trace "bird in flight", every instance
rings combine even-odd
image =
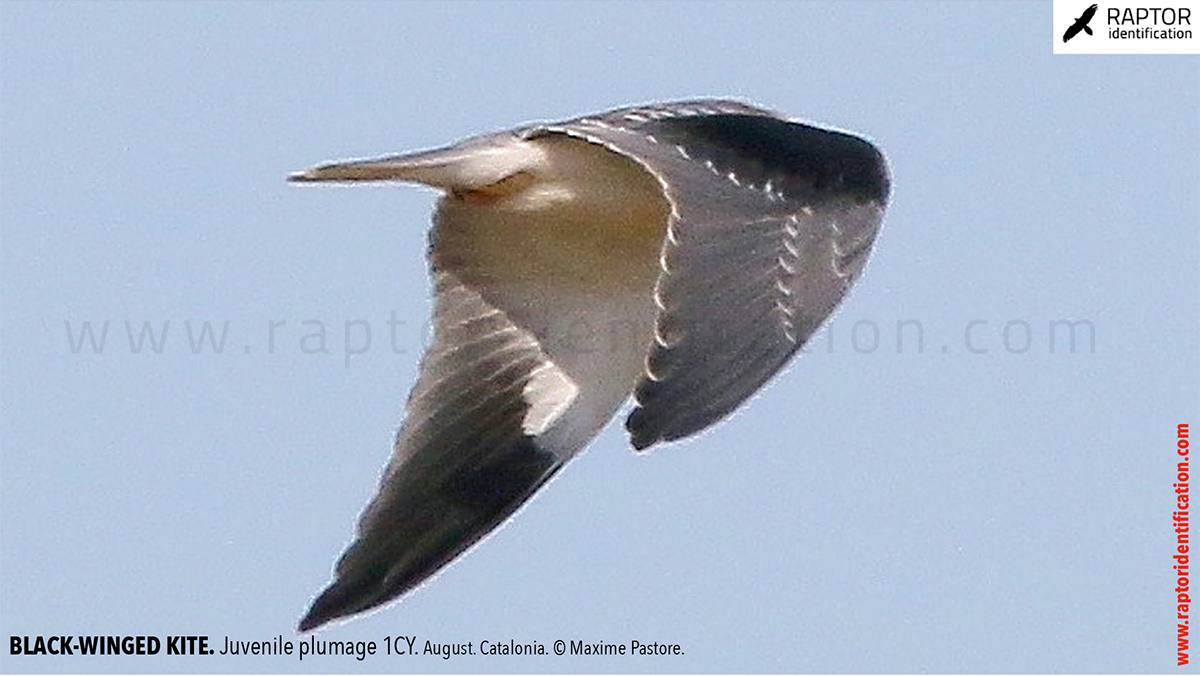
[[[698,100],[624,108],[560,122],[533,124],[425,152],[325,164],[288,176],[294,182],[404,181],[441,189],[427,249],[433,289],[432,336],[377,494],[360,518],[355,539],[337,562],[335,580],[317,597],[298,627],[302,631],[382,605],[416,587],[502,523],[592,439],[631,395],[635,405],[624,424],[637,451],[696,433],[730,414],[784,365],[833,311],[866,264],[889,197],[889,176],[884,158],[872,144],[854,135],[793,122],[776,113],[734,101]]]
[[[1089,35],[1093,35],[1093,31],[1088,25],[1096,13],[1098,8],[1098,4],[1091,4],[1084,12],[1066,31],[1063,36],[1063,42],[1065,43],[1077,35],[1080,31],[1084,31]]]

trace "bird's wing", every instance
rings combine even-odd
[[[570,402],[575,386],[547,359],[534,338],[448,272],[435,275],[434,338],[422,362],[420,377],[408,400],[407,415],[398,436],[394,456],[381,481],[378,493],[361,518],[356,539],[337,564],[337,580],[319,596],[299,626],[303,631],[333,619],[374,607],[416,586],[503,521],[563,464],[553,453],[541,447],[527,425],[535,408],[553,410]]]
[[[425,354],[390,461],[376,496],[360,519],[357,536],[336,566],[336,581],[318,597],[299,627],[303,630],[377,606],[412,589],[503,522],[600,429],[632,389],[653,331],[654,309],[651,297],[667,208],[650,173],[601,146],[562,136],[531,141],[504,134],[414,155],[322,166],[294,176],[293,181],[409,179],[445,188],[430,237],[429,257],[434,284],[433,341]]]
[[[834,309],[863,268],[879,228],[889,189],[884,158],[870,143],[850,135],[789,122],[770,113],[732,102],[700,101],[664,107],[627,109],[562,125],[563,130],[602,142],[640,162],[659,179],[672,208],[654,297],[659,309],[654,339],[634,394],[637,406],[625,423],[636,449],[683,437],[709,426],[731,412],[783,366]]]

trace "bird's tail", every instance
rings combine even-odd
[[[494,184],[515,174],[542,166],[545,160],[543,152],[536,144],[516,142],[511,138],[481,137],[450,147],[409,154],[332,163],[317,166],[288,175],[288,180],[294,182],[335,182],[398,181],[419,183],[447,190],[471,190]]]

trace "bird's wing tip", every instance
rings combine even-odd
[[[330,593],[337,587],[336,583],[319,595],[297,626],[298,633],[307,634],[317,629],[340,616],[344,615],[340,608],[333,608],[330,599]]]

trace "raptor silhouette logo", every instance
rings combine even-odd
[[[1089,35],[1093,35],[1093,31],[1088,25],[1095,15],[1098,9],[1098,5],[1094,3],[1087,8],[1083,13],[1066,31],[1063,36],[1063,43],[1067,42],[1077,35],[1079,32],[1084,31]]]

